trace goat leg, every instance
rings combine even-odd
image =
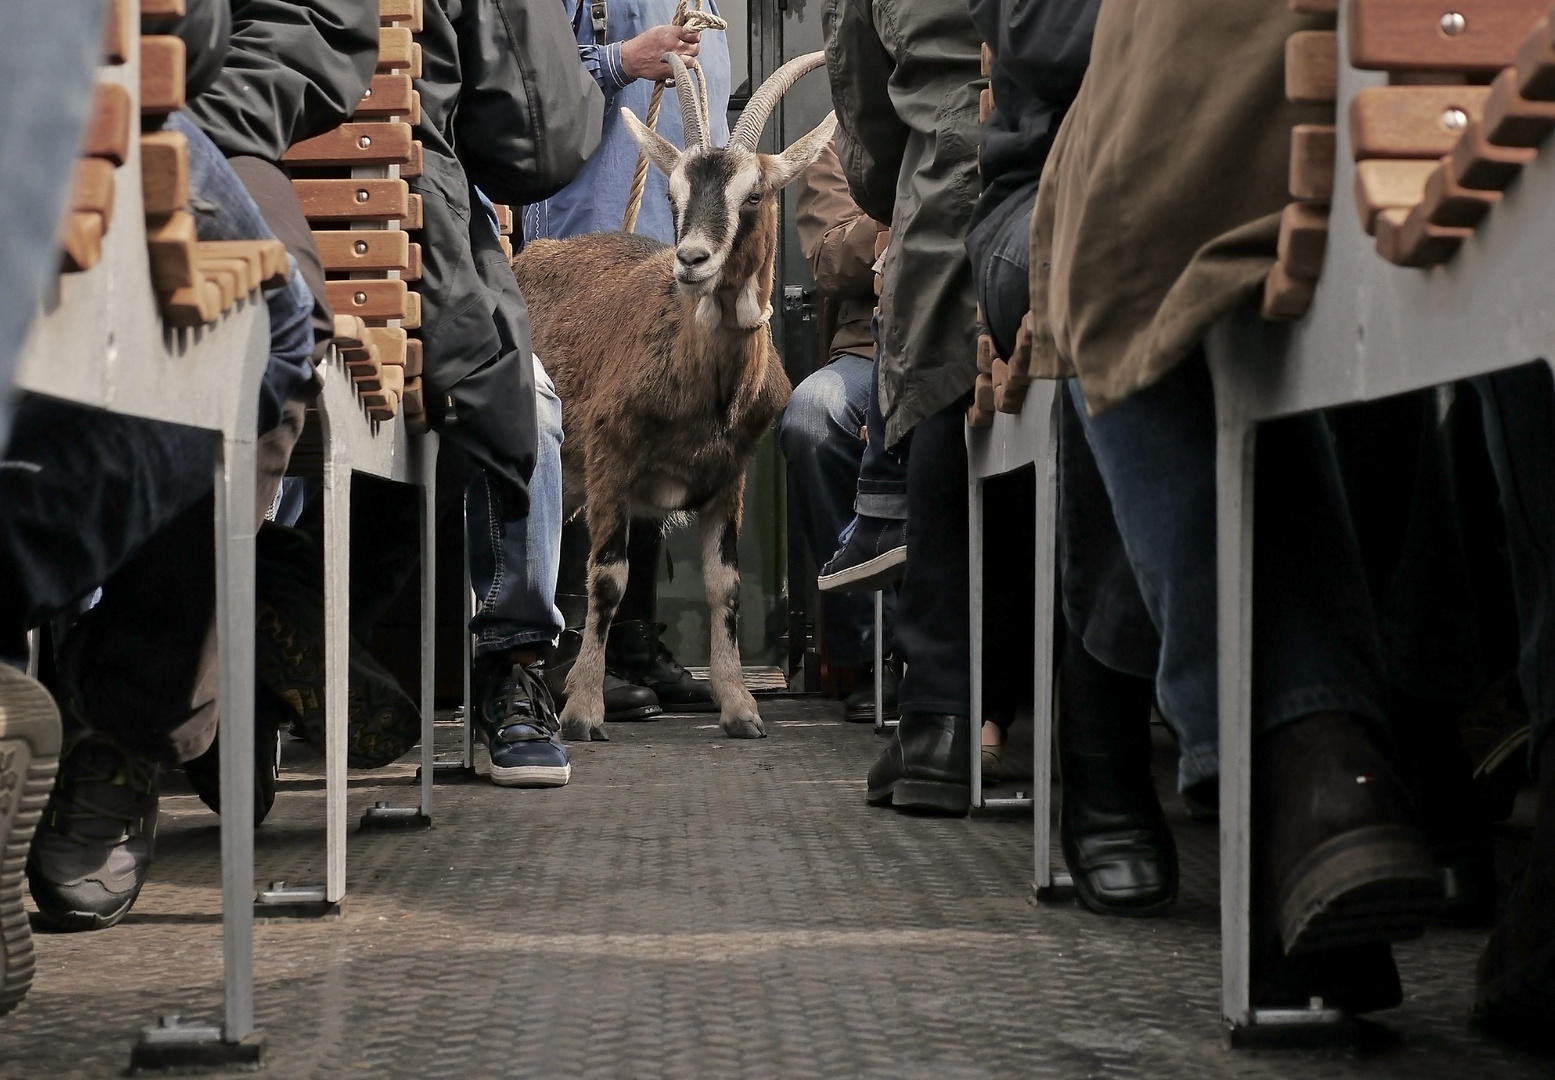
[[[605,740],[603,690],[606,644],[611,623],[626,586],[628,574],[627,547],[629,523],[625,514],[589,506],[588,518],[592,543],[588,564],[588,611],[580,652],[568,676],[566,687],[567,700],[560,717],[563,738],[574,741]]]
[[[720,723],[725,733],[732,738],[763,738],[766,733],[754,699],[744,684],[738,643],[739,579],[737,545],[741,514],[743,475],[736,484],[720,494],[698,511],[701,540],[704,583],[710,610],[710,678],[713,694],[720,707]]]

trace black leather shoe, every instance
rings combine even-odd
[[[1360,719],[1331,712],[1311,715],[1281,726],[1254,742],[1254,867],[1273,901],[1273,915],[1283,948],[1290,954],[1417,938],[1442,903],[1442,884],[1435,864],[1419,830],[1404,786]]]
[[[604,719],[608,722],[637,722],[658,720],[663,712],[654,690],[625,681],[607,671],[603,678]],[[569,628],[561,634],[557,645],[544,650],[543,678],[558,708],[562,708],[566,701],[566,681],[581,648],[581,632]]]
[[[628,682],[651,689],[663,710],[671,712],[698,712],[717,711],[710,684],[691,675],[660,642],[663,625],[639,620],[629,620],[612,623],[607,641],[606,669]]]
[[[861,675],[853,691],[844,700],[844,720],[855,723],[873,723],[875,719],[875,681],[872,663]],[[888,720],[898,718],[897,698],[900,675],[894,659],[887,657],[884,662],[881,681],[883,705],[882,718]]]
[[[280,763],[280,728],[294,716],[286,704],[262,686],[257,686],[255,696],[254,719],[255,748],[254,765],[254,797],[253,826],[257,827],[265,820],[274,803]],[[189,783],[202,802],[215,813],[221,814],[220,783],[220,745],[218,737],[204,754],[183,764],[183,768]]]
[[[1151,747],[1149,720],[1153,689],[1151,681],[1115,672],[1090,656],[1073,633],[1066,638],[1061,670],[1059,745],[1062,786],[1060,831],[1062,847],[1080,902],[1090,910],[1105,915],[1144,916],[1162,913],[1174,903],[1179,886],[1175,843],[1160,804],[1150,770]]]
[[[959,815],[967,813],[970,806],[970,765],[971,725],[969,717],[904,712],[884,752],[870,769],[867,782],[867,801],[873,805],[892,805],[898,809],[919,809]]]

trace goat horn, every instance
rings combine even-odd
[[[754,150],[764,127],[779,99],[805,74],[825,64],[825,54],[821,50],[790,60],[770,75],[751,96],[729,140],[731,145],[738,144],[749,150]]]
[[[681,108],[684,148],[689,151],[694,147],[707,147],[708,141],[707,136],[702,130],[696,92],[685,63],[677,53],[667,52],[661,56],[661,60],[673,69],[674,81]]]

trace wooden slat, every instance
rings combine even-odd
[[[995,106],[993,94],[991,88],[985,87],[979,91],[978,110],[979,124],[986,124],[994,111]]]
[[[1547,18],[1537,22],[1526,38],[1515,59],[1515,67],[1519,93],[1526,99],[1544,101],[1555,100],[1555,35]]]
[[[406,72],[414,79],[418,79],[422,77],[422,50],[420,44],[412,44],[410,52],[410,62]]]
[[[408,186],[402,179],[345,179],[305,180],[292,181],[305,217],[311,220],[332,221],[376,221],[405,218],[408,212],[410,197]]]
[[[1261,309],[1264,319],[1293,319],[1305,314],[1311,303],[1315,292],[1315,282],[1291,276],[1280,262],[1275,262],[1266,280]]]
[[[402,73],[374,74],[366,93],[353,114],[353,120],[369,120],[398,116],[407,119],[411,109],[414,91],[411,77]]]
[[[143,20],[174,18],[183,17],[186,13],[185,0],[139,0],[140,15]]]
[[[327,299],[335,312],[354,315],[367,320],[404,319],[408,313],[407,288],[403,281],[383,279],[379,280],[326,281]]]
[[[379,11],[381,24],[399,23],[414,33],[421,33],[424,28],[424,13],[422,0],[379,0]]]
[[[74,164],[71,188],[71,209],[76,212],[93,213],[100,216],[104,233],[111,226],[115,193],[115,167],[108,161],[97,158],[78,158]]]
[[[63,269],[67,272],[84,271],[92,268],[101,260],[103,239],[105,228],[103,216],[95,212],[72,210],[65,214],[61,227],[59,242],[64,254]]]
[[[161,115],[177,111],[185,104],[186,51],[183,39],[170,35],[154,35],[141,38],[140,48],[140,107],[143,115]]]
[[[195,326],[212,322],[219,318],[221,313],[221,290],[216,282],[204,279],[179,289],[163,296],[161,306],[164,320],[175,326]]]
[[[105,7],[101,49],[105,62],[114,65],[125,63],[129,57],[130,42],[133,38],[138,11],[134,0],[110,0]]]
[[[504,204],[494,204],[493,208],[495,212],[499,235],[512,236],[514,229],[514,215],[511,207]]]
[[[402,270],[410,265],[408,233],[400,230],[356,230],[352,231],[315,231],[312,235],[326,271],[377,271]]]
[[[1463,187],[1485,190],[1502,190],[1517,176],[1523,165],[1532,160],[1536,153],[1533,149],[1495,146],[1485,141],[1483,126],[1472,118],[1451,152],[1453,178]]]
[[[1517,74],[1514,68],[1505,68],[1494,80],[1484,108],[1483,127],[1487,141],[1500,146],[1537,148],[1555,127],[1555,102],[1526,100],[1517,90]]]
[[[265,281],[268,276],[263,256],[257,242],[240,240],[228,241],[206,241],[197,243],[197,257],[201,266],[223,263],[241,263],[245,269],[242,278],[243,292],[247,293]]]
[[[1355,177],[1355,201],[1362,228],[1368,234],[1374,234],[1376,214],[1385,209],[1401,208],[1408,209],[1423,199],[1426,180],[1436,167],[1436,163],[1419,160],[1389,160],[1374,159],[1357,162]]]
[[[1337,79],[1338,57],[1337,34],[1332,31],[1302,31],[1291,35],[1287,41],[1285,55],[1285,83],[1287,99],[1296,104],[1332,104],[1337,99]]]
[[[412,137],[410,124],[395,122],[343,123],[317,136],[296,143],[285,152],[283,160],[289,164],[307,166],[362,166],[398,164],[410,161]]]
[[[407,293],[406,300],[406,313],[400,320],[402,327],[408,330],[418,329],[421,324],[421,296],[417,293],[413,291]]]
[[[1331,125],[1299,124],[1292,127],[1292,143],[1289,180],[1291,197],[1301,201],[1326,202],[1332,198],[1335,162],[1335,128]]]
[[[93,90],[93,97],[81,153],[85,156],[102,158],[121,166],[128,157],[132,126],[132,104],[130,94],[121,86],[109,83],[98,83]]]
[[[1481,115],[1490,90],[1481,86],[1397,86],[1364,88],[1350,102],[1351,151],[1357,161],[1375,158],[1434,160],[1450,152],[1463,129],[1452,124],[1460,112],[1464,118],[1472,119]]]
[[[423,147],[421,141],[417,140],[412,143],[410,158],[408,162],[400,166],[399,175],[406,180],[421,176],[423,171]]]
[[[503,236],[498,237],[499,246],[504,253],[505,257],[511,261],[513,254],[513,248],[509,237]]]
[[[149,216],[162,216],[186,208],[190,195],[189,151],[186,135],[177,131],[156,131],[141,136],[142,189],[145,213]]]
[[[230,310],[238,296],[243,295],[239,274],[227,264],[197,264],[197,271],[202,279],[216,283],[221,294],[220,309],[223,312]]]
[[[1397,265],[1419,267],[1438,265],[1452,256],[1463,240],[1472,235],[1472,229],[1433,226],[1415,211],[1394,209],[1381,212],[1377,220],[1377,251],[1384,259]]]
[[[344,348],[363,345],[367,340],[367,328],[361,318],[357,316],[335,313],[334,318],[333,338],[338,346]]]
[[[381,365],[398,367],[402,372],[406,361],[408,335],[405,329],[398,327],[372,327],[367,330],[368,339],[377,350]]]
[[[993,63],[993,55],[990,48],[986,42],[980,44],[980,72],[982,77],[987,78],[991,76]]]
[[[423,343],[418,339],[411,338],[407,340],[404,366],[407,379],[417,378],[422,374],[423,364]]]
[[[1444,158],[1428,177],[1420,203],[1424,215],[1432,224],[1472,229],[1502,198],[1500,191],[1478,191],[1458,185],[1453,176],[1450,158]]]
[[[399,27],[381,27],[379,31],[379,51],[377,61],[377,70],[381,72],[388,71],[408,71],[412,66],[412,58],[413,44],[411,31],[407,28]]]
[[[1321,272],[1328,233],[1328,212],[1300,203],[1290,203],[1282,213],[1277,252],[1279,261],[1292,276],[1313,280],[1317,279]]]
[[[409,245],[408,264],[400,273],[401,280],[408,282],[420,281],[422,274],[422,267],[421,244],[413,243]]]
[[[197,244],[196,226],[193,216],[186,211],[176,211],[162,224],[154,226],[148,225],[148,246],[152,279],[158,291],[165,294],[193,286],[198,279],[195,271]]]
[[[418,230],[423,227],[422,206],[421,195],[411,194],[407,198],[406,210],[401,220],[401,227],[408,230]]]
[[[1361,69],[1399,71],[1450,71],[1488,74],[1512,63],[1526,35],[1549,6],[1549,0],[1394,0],[1355,0],[1348,12],[1350,64]],[[1456,32],[1451,16],[1461,17],[1462,29]]]

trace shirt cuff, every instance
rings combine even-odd
[[[599,76],[602,90],[609,96],[635,80],[625,72],[621,54],[622,42],[611,42],[601,48]]]

